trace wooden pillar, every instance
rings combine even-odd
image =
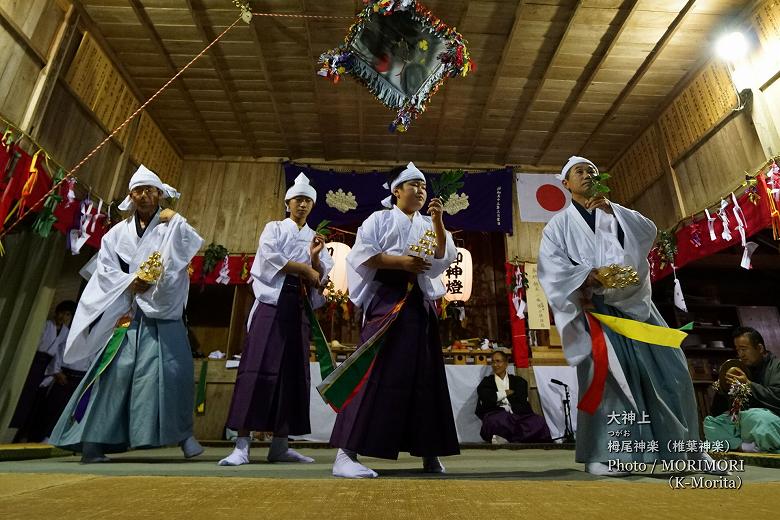
[[[656,145],[659,156],[662,169],[662,177],[669,193],[669,197],[674,207],[675,214],[678,219],[682,219],[688,216],[682,195],[678,179],[675,171],[672,165],[661,126],[656,122],[654,126],[654,132],[656,140]]]
[[[767,157],[774,157],[780,153],[780,133],[778,129],[779,124],[775,120],[780,107],[775,106],[771,106],[762,90],[757,88],[752,90],[753,96],[752,105],[750,108],[750,117],[762,148]]]
[[[42,122],[62,68],[69,48],[77,31],[77,23],[78,17],[73,6],[70,6],[62,23],[56,35],[45,65],[40,71],[26,110],[21,122],[21,128],[37,140],[40,136]]]

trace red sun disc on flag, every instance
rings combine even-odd
[[[566,197],[559,187],[549,184],[544,184],[537,189],[536,196],[537,201],[542,208],[551,212],[557,212],[564,208],[566,204]]]

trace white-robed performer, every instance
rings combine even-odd
[[[258,249],[251,269],[252,287],[256,299],[247,322],[248,333],[242,354],[226,426],[239,431],[233,452],[218,463],[222,466],[235,466],[249,463],[250,431],[271,431],[274,436],[267,456],[268,462],[294,462],[309,463],[315,460],[288,448],[288,435],[304,435],[310,433],[310,323],[304,304],[304,288],[308,287],[308,295],[313,309],[325,303],[318,289],[323,286],[333,266],[333,260],[324,245],[324,237],[317,234],[305,223],[316,201],[318,195],[302,172],[284,195],[290,217],[282,221],[268,222],[260,236]]]
[[[577,423],[576,461],[585,463],[586,471],[597,475],[622,476],[629,473],[618,469],[626,467],[608,461],[645,462],[661,459],[686,459],[686,453],[669,452],[669,441],[699,440],[699,431],[695,396],[685,357],[681,349],[642,343],[617,334],[605,326],[606,356],[595,355],[586,310],[660,326],[667,326],[651,300],[648,255],[656,237],[656,226],[641,214],[610,201],[601,195],[591,196],[592,176],[598,173],[596,165],[587,159],[575,156],[570,158],[558,176],[572,195],[572,204],[551,219],[544,229],[538,261],[539,278],[550,304],[569,365],[576,366],[581,396],[589,388],[599,359],[608,364],[608,373],[600,402],[597,398],[587,405],[581,400]],[[596,276],[596,269],[611,264],[632,266],[638,274],[639,285],[621,289],[604,288]],[[614,440],[643,441],[647,447],[657,442],[658,450],[624,452],[614,449]],[[629,437],[612,437],[619,430],[629,430]],[[712,461],[705,454],[690,457]],[[584,412],[582,408],[591,408],[593,413]]]
[[[437,198],[431,199],[428,206],[429,217],[419,214],[427,198],[425,175],[410,162],[406,168],[399,168],[389,187],[392,194],[382,202],[387,209],[375,212],[365,220],[358,230],[354,247],[347,257],[347,270],[350,299],[363,310],[364,319],[360,341],[365,342],[381,329],[385,318],[397,309],[396,305],[405,298],[403,306],[394,321],[385,332],[384,341],[363,384],[340,410],[335,423],[330,443],[339,449],[333,467],[333,476],[349,478],[375,478],[378,474],[358,461],[358,455],[396,460],[401,451],[423,458],[423,471],[431,473],[443,473],[445,469],[438,457],[459,454],[459,448],[442,354],[435,303],[446,292],[440,277],[458,254],[451,235],[444,227],[442,202]],[[409,255],[409,246],[425,236],[425,232],[435,232],[435,243],[431,248],[433,254],[424,258]]]
[[[94,272],[83,293],[71,326],[64,356],[65,362],[74,362],[96,354],[95,359],[61,416],[51,436],[50,444],[82,453],[82,463],[109,461],[104,454],[123,451],[129,448],[155,447],[179,444],[187,458],[199,455],[204,450],[193,436],[193,364],[186,329],[182,320],[189,289],[188,265],[204,241],[183,217],[169,209],[160,209],[160,197],[179,197],[177,192],[144,166],[140,166],[130,180],[128,196],[118,208],[133,211],[132,216],[116,225],[103,237]],[[156,280],[145,281],[137,275],[139,270],[156,251],[160,254],[161,273]],[[123,338],[119,331],[126,330]]]

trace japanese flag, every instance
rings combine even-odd
[[[547,174],[535,174],[517,173],[516,179],[520,220],[524,222],[548,222],[552,216],[566,208],[570,204],[571,195],[563,186],[560,180],[555,175]]]

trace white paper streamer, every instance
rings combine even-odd
[[[688,312],[687,307],[681,287],[681,285],[676,275],[676,269],[674,265],[672,265],[673,270],[674,282],[674,287],[673,294],[674,302],[675,306],[684,312]]]
[[[216,282],[222,284],[226,285],[230,283],[229,264],[229,256],[226,255],[222,262],[222,266],[219,272],[219,276],[217,277]]]
[[[746,245],[744,249],[742,258],[740,266],[745,269],[752,269],[751,257],[758,246],[758,244],[754,242],[750,241]]]
[[[729,203],[722,199],[720,204],[720,208],[717,214],[720,218],[723,224],[723,230],[721,236],[723,240],[728,241],[732,240],[732,235],[729,226],[730,223],[726,209]]]
[[[709,231],[711,243],[717,240],[714,228],[714,223],[716,218],[711,215],[708,209],[705,209],[705,213],[707,218],[707,223]]]

